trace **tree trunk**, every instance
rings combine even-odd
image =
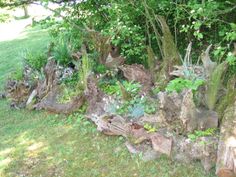
[[[25,18],[30,16],[29,15],[29,14],[27,5],[23,5],[24,15]]]

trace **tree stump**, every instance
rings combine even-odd
[[[220,139],[218,147],[217,159],[216,170],[216,174],[220,177],[236,177],[236,100],[235,103],[227,108],[224,114],[224,115],[221,127],[221,132]]]

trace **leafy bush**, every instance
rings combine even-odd
[[[25,64],[29,65],[32,68],[39,71],[46,65],[47,61],[47,57],[45,53],[38,52],[26,51],[23,55],[24,60]]]
[[[7,13],[0,13],[0,23],[4,23],[10,21],[11,16]]]
[[[175,91],[179,93],[180,92],[184,89],[190,89],[194,91],[195,91],[199,88],[198,87],[204,84],[204,81],[200,79],[196,79],[195,81],[188,80],[188,79],[177,78],[173,80],[169,82],[169,83],[166,88],[166,91],[171,92]]]

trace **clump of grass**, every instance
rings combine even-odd
[[[47,57],[45,53],[41,52],[35,52],[27,50],[23,53],[23,56],[25,64],[29,65],[32,68],[39,71],[46,65],[47,61]]]

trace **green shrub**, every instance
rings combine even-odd
[[[24,60],[25,64],[29,65],[32,68],[39,71],[41,70],[41,68],[45,66],[47,62],[47,57],[45,53],[38,52],[26,51],[23,55]]]
[[[190,89],[194,91],[195,91],[199,88],[198,87],[204,84],[204,81],[200,79],[196,79],[195,81],[188,80],[188,79],[177,78],[173,80],[169,82],[169,83],[166,88],[166,91],[171,92],[175,91],[179,93],[180,92],[184,89]]]
[[[0,23],[4,23],[10,21],[11,16],[7,13],[1,13],[0,16]]]

